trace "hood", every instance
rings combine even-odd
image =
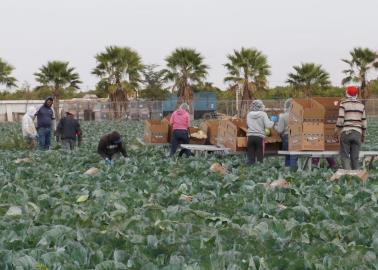
[[[284,104],[284,112],[288,112],[290,111],[291,103],[292,103],[292,99],[290,98],[286,100]]]
[[[52,102],[53,100],[53,98],[51,97],[47,97],[44,102],[44,106],[47,106],[47,101],[51,100]]]
[[[33,106],[29,107],[28,106],[26,114],[30,117],[34,117],[36,113],[37,112],[35,107]]]
[[[110,142],[118,144],[116,143],[118,143],[122,142],[121,137],[121,135],[116,131],[112,131],[114,132],[111,132],[108,136]]]
[[[176,113],[179,115],[183,115],[187,113],[187,111],[181,108],[180,108],[176,110]]]
[[[262,111],[251,111],[250,113],[249,111],[248,117],[249,117],[253,119],[255,119],[263,117],[265,113]]]
[[[265,110],[265,106],[261,100],[254,100],[251,105],[250,110],[253,111],[263,111]]]

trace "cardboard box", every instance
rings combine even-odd
[[[302,150],[320,150],[318,151],[324,150],[325,146],[324,141],[324,123],[322,122],[304,122],[303,124],[302,137],[303,135],[302,146]]]
[[[325,109],[322,104],[313,99],[307,98],[305,99],[293,99],[292,102],[289,114],[289,125],[291,121],[293,123],[291,124],[295,124],[302,123],[308,121],[323,121],[324,119],[325,113]]]
[[[367,181],[368,177],[368,172],[365,170],[349,170],[339,169],[332,175],[330,179],[331,181],[335,181],[342,177],[343,176],[347,175],[348,176],[355,176],[359,178],[364,182]]]
[[[265,140],[265,144],[276,143],[281,143],[282,141],[281,137],[277,131],[273,128],[270,128],[270,132],[271,134],[270,136],[266,136],[264,142]]]
[[[215,145],[217,144],[218,130],[220,120],[208,120],[202,123],[201,122],[200,128],[207,134],[208,138],[207,140],[209,144]]]
[[[172,132],[172,126],[170,124],[170,119],[169,117],[165,117],[160,121],[164,124],[168,125],[168,131],[167,142],[169,143],[171,142]]]
[[[318,102],[312,99],[294,99],[292,102],[289,114],[289,151],[316,150],[324,150],[325,146],[324,137],[324,124],[325,108]]]
[[[324,136],[325,146],[325,150],[330,151],[337,151],[340,149],[340,145],[339,136],[335,131],[336,125],[334,124],[325,124],[324,127]]]
[[[150,120],[144,120],[144,141],[147,143],[154,143],[158,144],[163,143],[169,143],[168,138],[169,126],[165,121],[148,119]]]
[[[336,124],[336,120],[337,122],[339,108],[340,98],[336,97],[314,97],[313,99],[319,103],[323,106],[325,110],[324,123],[327,124]]]
[[[237,137],[237,147],[244,148],[248,147],[247,146],[247,137]]]
[[[273,128],[270,129],[271,134],[270,136],[266,136],[264,140],[265,144],[264,153],[264,155],[268,155],[277,154],[277,153],[281,148],[282,150],[282,141],[281,137],[277,131]]]
[[[289,151],[298,151],[302,150],[302,144],[303,138],[302,125],[300,124],[291,124],[293,125],[289,125],[288,133],[289,147]]]
[[[228,120],[221,120],[219,123],[218,132],[217,145],[223,146],[229,148],[233,151],[246,151],[246,131],[247,129],[246,120],[242,119],[230,119]]]
[[[204,145],[206,143],[206,139],[199,139],[197,138],[191,137],[191,133],[192,134],[197,132],[202,129],[194,127],[189,127],[189,138],[190,136],[189,144],[195,144]]]

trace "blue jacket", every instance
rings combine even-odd
[[[53,122],[53,121],[55,118],[55,116],[52,108],[47,105],[47,101],[51,98],[47,98],[44,103],[39,109],[36,114],[37,118],[37,128],[52,128]]]

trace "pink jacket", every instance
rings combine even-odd
[[[173,130],[180,129],[187,130],[190,125],[190,116],[188,112],[185,110],[180,108],[173,112],[173,113],[170,119],[170,123],[172,127]]]

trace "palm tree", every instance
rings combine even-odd
[[[260,90],[265,89],[267,85],[267,78],[270,74],[270,67],[267,61],[267,57],[257,50],[253,48],[243,48],[242,46],[241,50],[234,50],[234,53],[227,56],[228,61],[225,65],[228,74],[224,79],[225,82],[230,82],[233,86],[237,85],[239,89],[242,89],[242,98],[239,113],[238,111],[240,117],[244,117],[248,111],[248,107],[249,101],[253,99],[254,92]]]
[[[138,86],[143,68],[141,58],[138,53],[130,48],[126,47],[111,46],[105,48],[105,52],[101,52],[95,56],[98,65],[96,66],[91,73],[101,78],[100,83],[108,93],[113,106],[115,118],[121,116],[123,111],[127,110],[126,103],[128,99],[127,95],[126,88],[130,88],[136,91]]]
[[[141,97],[156,100],[160,100],[164,99],[169,95],[169,91],[165,85],[166,84],[165,71],[161,69],[158,69],[158,65],[151,64],[153,65],[146,65],[142,73],[144,78],[140,81],[142,82]]]
[[[46,65],[42,66],[39,70],[39,72],[34,73],[37,82],[41,83],[41,86],[46,86],[53,89],[52,90],[54,101],[53,107],[58,120],[60,118],[59,111],[59,102],[62,91],[68,88],[72,88],[79,89],[78,85],[82,83],[79,79],[79,74],[75,72],[75,68],[69,66],[69,62],[55,61],[49,61]]]
[[[165,60],[167,65],[167,69],[165,69],[166,79],[174,83],[173,87],[173,91],[177,90],[177,94],[178,98],[177,103],[178,105],[184,102],[188,103],[191,107],[193,98],[192,85],[196,83],[198,84],[202,82],[206,77],[208,73],[207,71],[209,66],[203,63],[204,58],[195,49],[187,48],[176,48]]]
[[[378,54],[374,52],[367,48],[358,47],[353,49],[350,53],[351,58],[350,60],[342,59],[342,61],[349,65],[349,69],[343,70],[343,73],[347,75],[342,81],[342,85],[352,82],[360,83],[361,95],[362,98],[365,99],[369,98],[369,95],[367,87],[368,82],[367,81],[367,76],[368,72],[372,69],[378,69]]]
[[[16,78],[15,78],[9,75],[12,73],[12,72],[14,68],[9,64],[7,62],[0,58],[0,84],[4,84],[7,88],[8,87],[16,86]]]
[[[306,97],[310,97],[314,89],[329,87],[330,85],[329,73],[323,69],[321,65],[317,65],[313,63],[303,63],[299,66],[294,66],[295,73],[289,73],[288,78],[286,82],[298,90],[303,91]]]

